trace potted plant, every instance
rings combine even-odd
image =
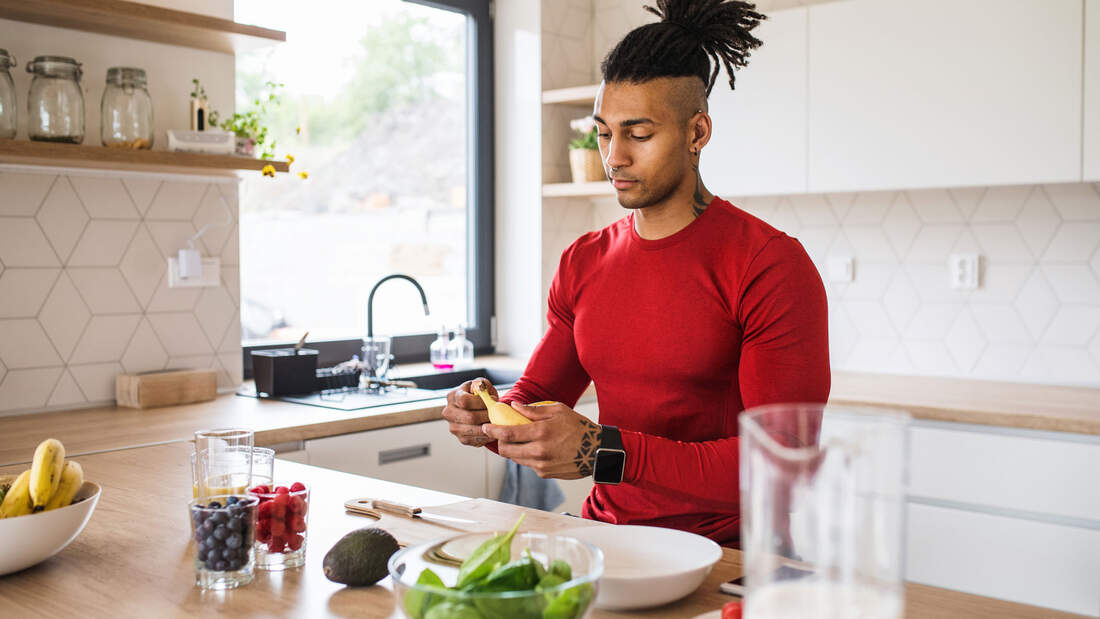
[[[580,137],[574,139],[569,143],[570,155],[570,164],[573,182],[580,183],[606,180],[606,176],[599,150],[597,139],[597,128],[593,118],[590,116],[583,118],[570,121],[570,128],[580,133]]]
[[[220,122],[217,112],[210,113],[210,124],[235,134],[236,138],[236,151],[238,155],[255,156],[258,148],[260,159],[270,159],[274,157],[276,141],[269,136],[269,129],[265,124],[269,106],[279,105],[277,90],[284,85],[268,81],[266,84],[269,92],[253,100],[253,108],[243,113],[237,112],[225,120]]]

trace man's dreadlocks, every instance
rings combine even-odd
[[[728,0],[656,0],[657,8],[646,5],[645,9],[661,18],[660,22],[643,25],[628,33],[605,58],[601,66],[603,79],[608,82],[619,81],[641,83],[655,78],[697,76],[705,84],[708,97],[721,68],[725,65],[731,89],[734,88],[734,67],[746,67],[751,50],[761,46],[761,41],[749,34],[766,16],[755,11],[755,5],[747,2]]]

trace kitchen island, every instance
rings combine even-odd
[[[401,543],[412,544],[458,533],[458,528],[386,514],[378,521],[345,513],[343,501],[359,497],[385,498],[431,508],[433,512],[477,520],[468,530],[506,530],[524,510],[529,514],[522,530],[549,531],[580,526],[612,526],[480,499],[476,500],[279,460],[276,464],[276,478],[281,481],[302,481],[312,486],[305,567],[285,572],[258,572],[254,582],[235,591],[202,591],[194,586],[193,555],[186,505],[192,491],[188,458],[193,446],[184,441],[75,457],[88,479],[102,485],[101,501],[83,533],[67,548],[42,564],[0,578],[0,598],[4,616],[156,617],[193,615],[398,618],[389,578],[372,587],[350,588],[326,580],[320,567],[325,553],[344,534],[359,527],[378,526],[392,533]],[[910,583],[906,590],[908,619],[978,618],[1019,619],[1067,619],[1075,615]],[[700,588],[685,599],[654,609],[635,612],[594,611],[592,618],[631,616],[688,618],[719,608],[731,598],[718,591],[718,583],[741,574],[741,552],[724,548],[723,557]],[[5,466],[0,474],[19,473],[23,466]]]

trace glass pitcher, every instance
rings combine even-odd
[[[905,413],[879,409],[803,404],[779,404],[753,408],[740,415],[740,474],[746,619],[765,619],[814,617],[818,619],[901,619],[904,611],[904,515],[909,417]]]

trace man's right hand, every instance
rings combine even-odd
[[[449,422],[450,432],[456,436],[462,444],[474,446],[483,446],[492,440],[482,432],[482,425],[489,422],[488,415],[485,405],[479,396],[473,393],[473,385],[478,382],[483,383],[495,400],[498,396],[497,391],[489,382],[479,378],[472,381],[467,381],[447,394],[447,404],[443,410],[442,417]]]

